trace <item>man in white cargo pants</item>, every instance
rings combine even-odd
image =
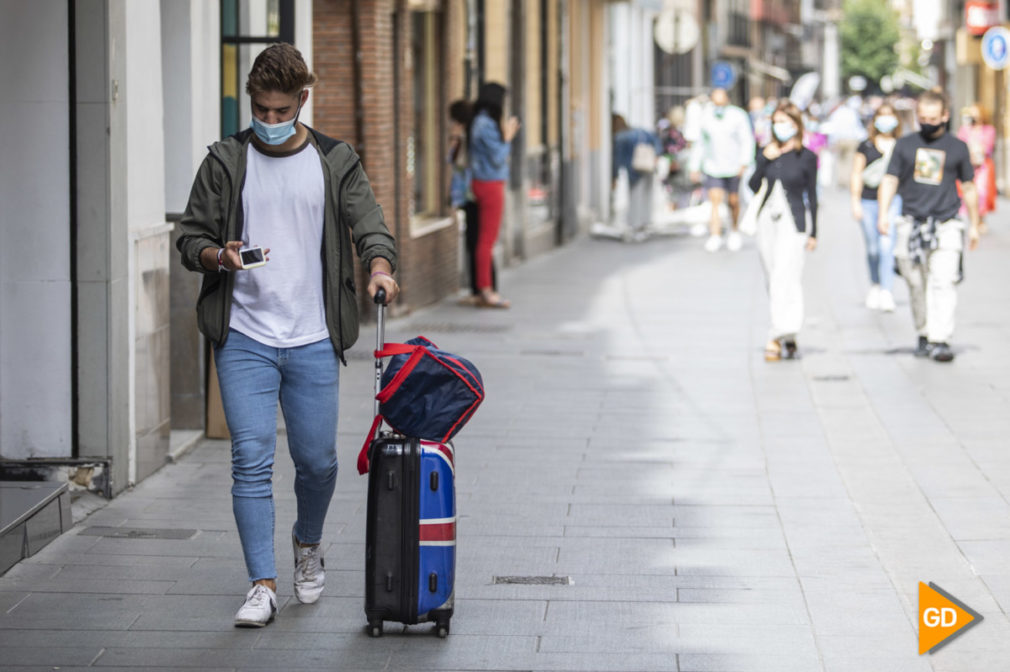
[[[927,91],[918,98],[917,113],[920,131],[898,139],[885,177],[878,189],[880,216],[878,227],[884,236],[889,232],[888,210],[895,193],[902,195],[902,215],[896,224],[895,239],[895,256],[899,272],[908,284],[913,317],[918,335],[915,356],[930,356],[937,362],[950,362],[955,358],[949,344],[954,331],[957,300],[956,284],[960,281],[965,222],[958,217],[961,201],[956,188],[959,180],[969,219],[968,234],[970,249],[977,248],[979,237],[978,195],[972,180],[974,173],[967,145],[945,131],[949,114],[946,98],[941,92]]]

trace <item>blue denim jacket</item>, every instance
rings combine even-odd
[[[500,131],[493,119],[483,111],[472,122],[470,137],[470,163],[473,179],[481,181],[505,181],[509,175],[508,158],[510,151],[510,143],[503,140]]]

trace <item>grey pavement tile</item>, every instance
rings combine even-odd
[[[102,653],[102,649],[93,644],[70,648],[49,645],[41,647],[31,646],[8,645],[3,648],[3,665],[4,670],[23,666],[48,665],[52,669],[59,669],[64,666],[76,666],[87,667]]]
[[[126,630],[143,614],[145,596],[132,595],[114,596],[79,594],[32,593],[0,615],[0,630],[15,628],[51,630],[72,629],[101,630]]]
[[[817,655],[817,648],[812,628],[807,624],[790,624],[758,621],[750,624],[732,623],[683,623],[679,625],[680,653],[736,655],[747,654],[755,655],[767,653],[788,652],[795,652],[800,655]]]
[[[951,536],[957,540],[1010,540],[1010,506],[1004,498],[997,496],[977,496],[952,498],[932,497],[928,500]]]
[[[584,629],[618,622],[625,627],[673,626],[677,624],[735,626],[744,627],[752,624],[799,626],[808,624],[807,612],[802,606],[778,603],[766,604],[750,604],[672,603],[571,601],[573,602],[550,602],[547,612],[544,634],[567,634],[572,626]]]
[[[137,670],[155,666],[178,669],[198,667],[220,667],[275,670],[301,667],[321,669],[329,667],[333,662],[333,652],[321,649],[297,650],[284,650],[258,649],[254,651],[186,648],[107,648],[95,663],[94,668],[128,668]],[[383,669],[389,660],[390,654],[382,651],[367,652],[359,649],[354,664],[369,669]]]
[[[679,672],[810,672],[822,669],[820,659],[816,654],[796,655],[789,653],[771,653],[760,649],[750,654],[725,654],[683,653],[679,654]]]

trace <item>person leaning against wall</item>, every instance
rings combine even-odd
[[[519,120],[514,116],[503,121],[506,95],[506,88],[494,81],[481,85],[468,132],[470,159],[472,174],[471,187],[478,206],[479,230],[475,253],[476,279],[479,295],[474,305],[484,308],[510,308],[510,302],[499,295],[494,286],[492,252],[499,233],[505,204],[505,183],[509,171],[508,157],[511,150],[511,142],[520,129]]]
[[[199,329],[213,344],[225,415],[232,439],[232,504],[251,587],[234,620],[236,626],[261,627],[272,621],[277,610],[272,479],[277,430],[276,421],[278,402],[285,417],[288,447],[295,466],[296,519],[292,528],[295,597],[304,604],[317,601],[325,585],[322,532],[337,473],[336,442],[340,362],[359,334],[352,248],[371,275],[366,291],[373,297],[380,288],[392,302],[400,291],[393,277],[396,261],[395,247],[360,161],[348,144],[330,138],[297,121],[316,79],[294,46],[274,43],[256,57],[245,88],[251,99],[251,127],[212,145],[197,174],[183,218],[178,246],[185,268],[205,274],[197,305]],[[262,247],[261,266],[250,267],[240,250],[257,245]]]

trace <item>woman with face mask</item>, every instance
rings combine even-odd
[[[988,121],[985,108],[977,103],[965,108],[962,112],[962,118],[957,137],[968,145],[972,163],[975,170],[974,182],[978,191],[980,226],[981,233],[985,231],[984,215],[994,210],[996,193],[995,166],[993,159],[996,137],[996,130]],[[967,211],[962,207],[961,215]]]
[[[759,154],[755,171],[749,182],[749,187],[761,197],[757,221],[758,246],[767,279],[771,325],[764,355],[767,362],[795,358],[797,351],[797,336],[803,321],[803,295],[801,283],[805,252],[816,249],[818,199],[817,194],[817,156],[803,145],[803,113],[791,101],[782,101],[772,115],[772,139]]]
[[[883,103],[877,110],[870,123],[868,139],[860,144],[854,159],[850,182],[853,217],[862,224],[871,283],[864,305],[871,310],[894,311],[895,303],[892,292],[894,279],[894,259],[893,240],[890,234],[882,235],[877,228],[878,212],[877,189],[886,171],[895,143],[901,132],[901,124],[894,107],[888,103]],[[895,198],[889,209],[889,220],[893,221],[901,212],[900,198]]]

